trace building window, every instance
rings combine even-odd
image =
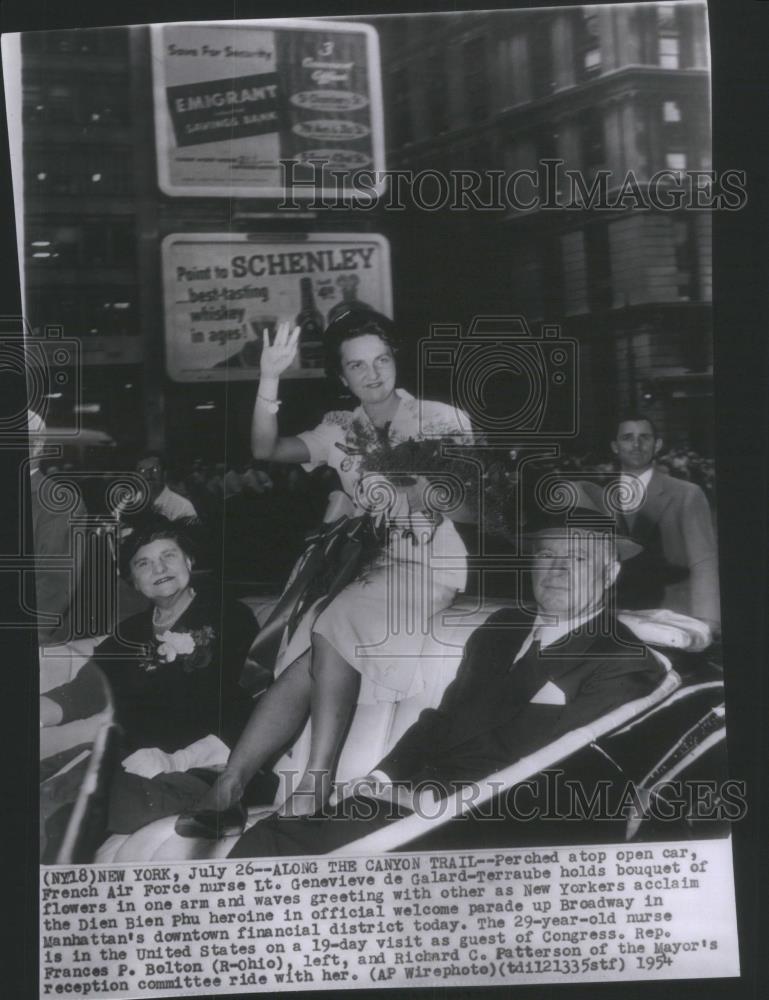
[[[137,293],[135,288],[114,288],[107,286],[103,288],[78,288],[76,295],[70,289],[38,290],[29,298],[33,333],[42,336],[46,327],[61,326],[66,336],[91,337],[137,335],[139,331],[137,317]]]
[[[79,156],[76,150],[62,148],[52,149],[48,148],[30,147],[25,150],[25,189],[30,198],[52,196],[67,196],[76,195],[81,192],[78,164]]]
[[[682,44],[684,36],[680,5],[667,3],[656,5],[657,24],[658,54],[657,62],[659,66],[668,69],[678,69],[686,65]]]
[[[81,32],[74,30],[68,31],[51,31],[46,39],[46,52],[53,54],[71,55],[77,53],[88,54],[92,52],[92,46],[87,32]]]
[[[22,34],[22,54],[72,55],[117,56],[128,60],[128,32],[126,28],[112,28],[81,29],[58,31],[36,31]]]
[[[128,102],[128,79],[122,74],[103,78],[87,77],[76,82],[69,79],[42,79],[37,75],[25,74],[22,87],[22,111],[24,124],[79,124],[90,128],[113,125],[124,125],[130,121],[130,112]]]
[[[92,126],[104,126],[125,124],[131,119],[128,104],[128,80],[122,76],[108,84],[95,80],[90,80],[83,84],[80,101],[81,123]]]
[[[437,49],[428,56],[426,68],[426,100],[431,132],[436,135],[448,130],[447,99],[447,84],[443,51]]]
[[[40,222],[31,224],[28,229],[26,249],[27,260],[35,267],[99,267],[118,268],[135,266],[135,235],[133,222],[110,219],[101,221],[88,221],[81,225],[53,225]]]
[[[84,226],[83,235],[83,262],[86,266],[107,267],[110,263],[110,233],[106,225],[91,224]]]
[[[481,36],[469,40],[463,44],[463,73],[467,114],[472,118],[484,118],[488,116],[489,91],[486,56],[486,42],[485,37]]]
[[[83,188],[87,193],[111,195],[130,195],[133,190],[133,160],[130,148],[120,149],[105,149],[98,147],[89,147],[84,151],[83,162]]]
[[[68,124],[75,123],[79,120],[78,101],[78,88],[70,83],[63,81],[43,81],[39,79],[29,79],[25,75],[22,86],[22,112],[24,124],[55,124],[59,123]]]
[[[588,289],[588,299],[591,312],[610,309],[612,305],[612,290],[610,252],[607,223],[595,223],[586,227],[584,235]]]
[[[106,267],[115,268],[135,265],[135,237],[132,223],[110,220],[108,224],[94,222],[86,224],[83,228],[83,263],[87,266]]]
[[[26,124],[45,121],[46,103],[46,89],[42,83],[24,79],[22,90],[22,120]]]
[[[529,49],[532,91],[534,98],[542,97],[551,93],[554,88],[551,29],[552,20],[549,15],[537,20],[530,30],[529,37]]]
[[[46,328],[61,327],[65,336],[78,338],[82,333],[82,299],[79,289],[76,295],[71,289],[64,288],[53,291],[36,290],[29,298],[30,319],[33,335],[44,336]]]
[[[129,58],[128,42],[129,34],[125,28],[106,28],[92,32],[96,52],[100,55],[119,57],[127,62]]]
[[[680,105],[677,101],[669,100],[663,102],[661,115],[662,121],[663,150],[667,169],[677,171],[687,170],[688,164],[688,153],[686,132]]]
[[[602,57],[600,39],[600,15],[592,8],[585,8],[575,12],[576,16],[575,35],[576,75],[578,80],[587,80],[601,73]]]
[[[93,147],[89,146],[64,148],[59,144],[46,146],[31,145],[25,149],[25,187],[31,197],[86,195],[96,194],[121,196],[131,194],[133,190],[132,152],[130,147],[116,148]]]
[[[81,239],[81,230],[78,226],[30,224],[27,231],[26,258],[36,268],[47,268],[76,267],[80,261]]]
[[[665,156],[665,163],[668,170],[676,172],[684,172],[687,168],[687,157],[686,153],[668,152]]]
[[[114,289],[105,288],[86,295],[84,303],[84,332],[90,336],[119,336],[134,335],[138,333],[136,296],[134,290]]]
[[[600,108],[593,108],[582,113],[579,120],[580,130],[581,152],[582,167],[590,174],[605,166],[606,157],[603,113]]]
[[[696,237],[694,229],[694,219],[684,217],[673,220],[673,241],[675,257],[678,298],[682,301],[695,301],[699,298],[698,259]]]
[[[659,51],[659,65],[664,68],[676,69],[680,67],[679,39],[670,37],[672,38],[661,37]]]

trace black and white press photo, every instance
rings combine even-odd
[[[728,765],[730,667],[714,390],[713,223],[747,203],[745,172],[712,156],[710,23],[705,2],[679,2],[249,19],[211,11],[209,19],[7,32],[1,40],[23,311],[5,320],[3,351],[26,377],[27,403],[2,433],[23,454],[16,488],[28,514],[18,569],[25,620],[13,623],[36,636],[39,670],[40,992],[103,997],[256,994],[274,991],[726,979],[740,974],[732,858],[732,834],[746,814],[746,789]]]

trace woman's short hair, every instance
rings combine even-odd
[[[361,306],[351,308],[340,315],[329,324],[324,333],[325,369],[327,376],[341,376],[341,347],[344,342],[366,335],[379,336],[389,347],[395,357],[398,350],[398,342],[393,321],[384,315],[370,308]]]
[[[154,511],[134,518],[125,518],[121,524],[121,532],[125,532],[121,540],[119,550],[119,573],[125,579],[131,579],[131,560],[143,546],[162,539],[174,541],[188,558],[195,563],[198,546],[195,540],[196,521],[190,517],[171,520]]]

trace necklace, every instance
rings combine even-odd
[[[152,619],[152,623],[156,630],[162,628],[167,629],[177,621],[181,616],[195,597],[194,589],[190,588],[185,591],[184,597],[174,604],[169,611],[163,614],[163,609],[156,605],[153,610]]]

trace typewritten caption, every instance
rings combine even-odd
[[[313,989],[416,986],[730,976],[739,974],[729,839],[703,842],[504,850],[463,854],[395,854],[369,858],[261,859],[173,864],[55,867],[41,869],[41,996],[120,997]]]

